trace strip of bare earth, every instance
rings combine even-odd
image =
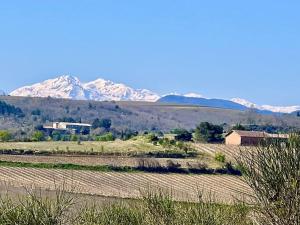
[[[101,165],[82,165],[67,163],[69,164],[59,163],[34,163],[26,162],[4,161],[0,160],[0,166],[9,167],[32,168],[54,169],[73,170],[99,171],[100,172],[138,172],[161,173],[169,173],[192,174],[221,174],[236,175],[240,175],[239,171],[233,168],[220,168],[216,169],[206,168],[185,168],[177,167],[176,164],[167,166],[155,165],[146,165],[145,163],[141,166],[134,167],[126,166]]]
[[[76,187],[77,193],[105,196],[110,196],[124,198],[137,198],[141,197],[141,192],[151,189],[161,189],[169,191],[173,194],[175,199],[181,201],[198,201],[197,191],[211,192],[218,200],[223,202],[232,203],[237,199],[242,199],[251,192],[250,188],[244,183],[242,179],[233,176],[223,175],[217,175],[213,176],[207,175],[197,175],[171,174],[137,173],[103,172],[97,172],[81,170],[43,169],[32,168],[0,167],[0,182],[8,184],[16,187],[31,186],[33,185],[44,189],[55,190],[56,185],[65,185],[67,188]]]

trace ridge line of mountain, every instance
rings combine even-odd
[[[15,96],[42,97],[47,97],[62,98],[80,100],[111,101],[113,100],[118,101],[133,101],[166,102],[180,104],[190,104],[204,106],[224,108],[241,110],[245,110],[253,108],[262,113],[292,113],[300,110],[300,106],[289,106],[285,107],[281,106],[259,105],[240,98],[233,98],[229,100],[223,99],[212,99],[206,98],[199,94],[195,93],[190,93],[182,95],[176,93],[162,96],[156,93],[146,89],[135,89],[120,83],[115,83],[112,81],[99,78],[93,81],[85,83],[82,82],[76,77],[68,75],[64,75],[56,78],[46,80],[35,84],[22,87],[11,92],[10,95]],[[0,91],[0,95],[4,95],[4,91]]]

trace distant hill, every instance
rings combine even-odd
[[[300,110],[296,111],[291,113],[291,114],[296,116],[300,117]]]
[[[178,104],[185,105],[193,105],[205,107],[209,107],[225,109],[238,110],[242,111],[253,110],[260,114],[280,114],[280,112],[276,112],[268,110],[261,108],[256,105],[243,104],[238,102],[233,101],[235,100],[214,99],[210,99],[199,97],[189,97],[177,95],[168,95],[159,99],[157,102],[166,103]]]
[[[225,109],[239,110],[244,111],[248,109],[250,109],[249,108],[245,106],[228,100],[218,99],[210,99],[194,97],[188,97],[176,95],[168,95],[159,99],[158,102],[165,103],[181,104],[188,105],[194,105],[206,107],[220,108]]]
[[[71,100],[66,99],[27,97],[0,96],[0,101],[4,101],[8,104],[12,105],[21,109],[24,114],[22,118],[13,116],[0,115],[0,129],[22,130],[23,132],[30,133],[34,127],[64,118],[72,118],[88,123],[92,123],[95,118],[108,118],[112,120],[112,128],[119,130],[131,129],[139,131],[152,130],[156,130],[169,131],[175,128],[180,128],[193,129],[201,122],[210,122],[216,124],[222,124],[235,125],[236,123],[247,124],[251,123],[256,124],[271,124],[275,126],[294,127],[300,128],[300,118],[296,116],[283,114],[279,115],[274,114],[268,115],[258,114],[254,111],[248,110],[241,110],[245,107],[226,102],[222,102],[224,108],[213,106],[215,108],[209,107],[200,107],[196,105],[188,104],[185,105],[181,104],[157,102],[113,101],[103,101]],[[234,107],[239,110],[226,109],[224,107]],[[38,115],[32,112],[40,110]],[[220,101],[212,101],[217,104]]]

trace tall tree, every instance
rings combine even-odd
[[[201,142],[205,142],[210,143],[219,142],[223,141],[223,127],[218,125],[215,125],[211,123],[207,122],[203,122],[195,128],[195,135],[194,137],[195,141]]]

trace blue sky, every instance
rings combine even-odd
[[[0,11],[0,88],[8,92],[20,86],[37,82],[63,74],[78,76],[83,81],[89,81],[100,77],[129,85],[136,88],[146,88],[162,94],[173,92],[196,92],[209,97],[220,97],[225,98],[242,97],[260,104],[287,105],[300,104],[300,28],[300,1],[254,0],[250,1],[230,0],[209,1],[195,0],[135,0],[85,0],[34,0],[1,1]]]

